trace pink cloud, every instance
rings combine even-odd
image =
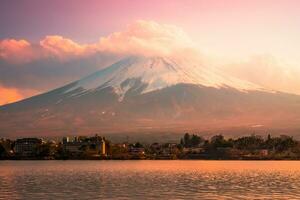
[[[57,35],[53,35],[51,36],[47,36],[42,40],[39,43],[42,49],[50,56],[55,56],[61,59],[71,58],[72,57],[76,57],[88,54],[89,50],[87,45],[81,45],[75,42],[70,39]]]
[[[81,45],[75,42],[70,39],[60,36],[56,35],[50,35],[52,36],[47,36],[37,44],[32,44],[25,40],[7,39],[0,41],[0,58],[8,62],[18,64],[22,64],[30,62],[35,60],[42,59],[49,57],[55,58],[63,61],[82,56],[86,55],[90,55],[91,51],[89,49],[87,45]]]
[[[0,105],[3,105],[9,103],[15,102],[19,100],[23,99],[23,95],[17,90],[19,89],[11,88],[4,87],[0,85]]]
[[[162,24],[152,21],[147,21],[139,20],[132,24],[128,25],[124,31],[112,33],[106,37],[101,37],[99,42],[91,44],[79,44],[70,39],[57,35],[53,35],[47,36],[37,44],[31,44],[25,40],[16,40],[12,39],[2,40],[0,43],[0,58],[11,62],[26,63],[31,61],[48,57],[56,58],[62,61],[92,55],[97,52],[126,55],[142,55],[146,56],[165,55],[169,55],[180,50],[193,47],[190,39],[184,31],[177,27],[172,25]]]
[[[34,51],[32,46],[29,42],[25,40],[6,39],[1,41],[0,42],[0,58],[13,63],[23,63],[30,62],[31,60],[36,58],[37,56]]]
[[[162,24],[152,21],[147,21],[139,20],[134,23],[129,25],[125,30],[121,32],[117,32],[113,33],[106,37],[102,37],[99,42],[96,46],[98,50],[102,51],[106,51],[118,54],[139,54],[148,56],[159,55],[169,55],[181,49],[190,48],[192,47],[192,43],[190,39],[184,31],[178,27],[172,25]]]
[[[13,87],[9,87],[2,84],[0,84],[0,106],[3,105],[10,103],[16,102],[28,97],[41,93],[41,91],[39,91],[32,89],[23,89],[25,88],[20,89]]]

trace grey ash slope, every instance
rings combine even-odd
[[[218,130],[233,127],[248,127],[258,125],[262,125],[269,128],[280,128],[288,130],[299,128],[300,120],[300,96],[281,93],[266,90],[248,82],[229,77],[221,73],[188,61],[177,61],[167,58],[150,58],[132,57],[123,60],[107,68],[75,82],[51,91],[16,103],[0,107],[0,135],[44,135],[87,134],[95,132],[107,133],[114,132],[137,132],[141,134],[149,132],[177,132],[191,130]]]

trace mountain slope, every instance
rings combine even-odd
[[[12,104],[0,107],[0,135],[57,135],[90,134],[95,132],[106,133],[139,132],[137,133],[179,132],[191,130],[220,130],[235,127],[247,127],[262,126],[269,129],[294,130],[299,128],[300,120],[300,96],[269,91],[248,82],[229,77],[221,73],[185,60],[181,61],[165,58],[154,57],[156,58],[132,57],[123,60],[105,69],[67,85],[49,92]]]

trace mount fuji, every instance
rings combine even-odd
[[[136,133],[140,134],[151,133],[194,131],[217,131],[235,128],[252,128],[263,127],[268,130],[294,131],[300,128],[300,96],[269,90],[254,84],[228,75],[221,71],[207,67],[187,59],[175,59],[167,57],[129,57],[79,80],[45,93],[11,104],[0,106],[0,136],[31,136],[35,135],[56,136],[72,134],[111,133]]]

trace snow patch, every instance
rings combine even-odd
[[[73,93],[72,96],[80,95],[83,93],[97,91],[111,86],[119,97],[119,101],[122,101],[126,93],[131,89],[136,86],[134,80],[139,80],[144,87],[139,89],[141,94],[142,94],[172,86],[181,83],[198,85],[217,88],[228,87],[234,88],[238,90],[246,92],[249,90],[264,90],[264,89],[254,84],[226,75],[219,71],[213,70],[208,67],[199,65],[200,64],[190,61],[180,61],[163,57],[154,57],[150,58],[144,57],[131,57],[122,60],[104,69],[94,73],[78,81],[75,86],[64,92],[67,93],[79,89],[79,94]]]

